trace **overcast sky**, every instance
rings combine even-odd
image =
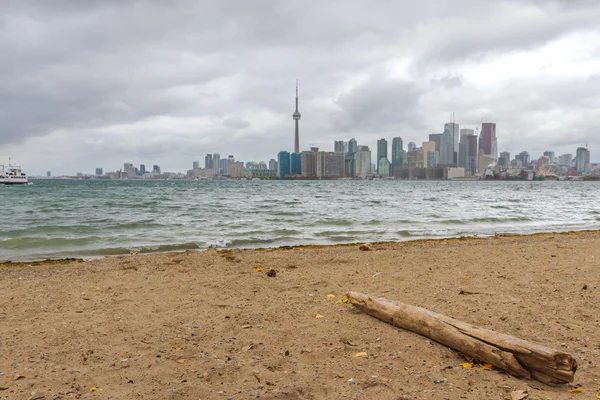
[[[514,153],[526,149],[536,157],[547,149],[572,154],[580,144],[588,142],[593,162],[600,159],[600,0],[516,0],[512,1],[446,0],[326,0],[213,0],[146,1],[142,0],[0,0],[0,156],[12,156],[31,176],[51,170],[54,175],[93,171],[98,165],[108,172],[121,168],[125,162],[161,165],[163,171],[184,171],[207,153],[233,154],[240,161],[270,160],[281,150],[292,151],[295,79],[300,81],[300,149],[315,145],[332,152],[334,140],[355,139],[374,150],[377,138],[401,136],[405,143],[426,141],[430,133],[441,132],[452,111],[461,127],[475,128],[482,121],[496,122],[499,150]]]

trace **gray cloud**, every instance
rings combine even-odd
[[[561,78],[528,78],[518,74],[501,81],[490,75],[490,85],[472,79],[473,72],[511,54],[532,53],[558,40],[580,35],[587,41],[579,44],[592,63],[598,61],[600,4],[594,1],[498,1],[455,0],[451,2],[340,0],[322,2],[259,0],[253,2],[180,0],[169,2],[146,0],[115,1],[7,0],[0,7],[0,146],[39,174],[48,167],[66,173],[92,170],[97,164],[113,170],[126,161],[183,169],[207,152],[220,152],[248,160],[268,159],[292,145],[294,80],[300,78],[301,144],[322,143],[320,147],[331,147],[331,141],[356,137],[361,143],[373,146],[377,137],[396,135],[418,142],[427,139],[428,133],[440,131],[450,112],[455,112],[462,125],[475,126],[485,117],[497,120],[501,148],[539,150],[549,145],[568,150],[577,142],[594,141],[593,131],[599,108],[598,77],[584,71]],[[551,67],[561,60],[549,58],[546,65]]]

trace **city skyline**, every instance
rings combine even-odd
[[[281,149],[294,150],[290,132],[290,89],[297,77],[302,84],[302,125],[300,151],[314,144],[323,148],[336,140],[360,137],[361,144],[375,149],[377,139],[401,136],[405,142],[421,143],[425,135],[441,133],[439,121],[460,121],[461,128],[474,129],[489,120],[503,128],[498,151],[541,153],[549,148],[562,155],[588,142],[593,158],[600,153],[600,145],[593,140],[600,115],[600,28],[597,23],[600,3],[555,1],[539,2],[510,0],[482,5],[471,0],[458,0],[442,5],[432,0],[417,3],[405,1],[387,2],[375,8],[367,0],[348,0],[341,15],[336,3],[306,4],[294,0],[284,3],[269,0],[259,5],[184,0],[170,6],[151,1],[103,2],[89,6],[66,2],[60,7],[37,1],[9,2],[2,10],[4,29],[0,33],[0,50],[7,60],[0,78],[0,100],[5,106],[0,114],[0,154],[10,156],[31,174],[42,174],[49,169],[61,173],[120,165],[126,159],[156,163],[168,170],[185,170],[188,161],[206,153],[237,154],[248,160],[268,160]],[[473,36],[472,21],[487,26],[485,34]],[[111,30],[105,30],[105,20],[111,20]]]

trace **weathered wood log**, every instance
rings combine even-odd
[[[347,297],[354,306],[368,314],[393,325],[425,336],[462,353],[498,368],[518,377],[537,380],[550,385],[562,384],[572,382],[577,368],[576,360],[569,354],[508,335],[477,327],[444,315],[419,307],[401,303],[382,298],[375,299],[365,294],[354,292],[348,292]]]

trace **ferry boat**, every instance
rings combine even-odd
[[[22,172],[20,166],[13,165],[9,162],[8,167],[0,163],[0,184],[28,184],[28,179],[25,173]]]

